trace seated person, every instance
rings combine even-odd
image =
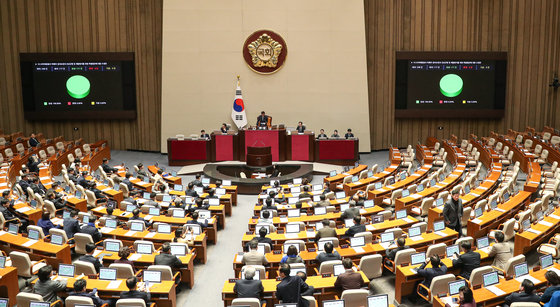
[[[97,291],[91,292],[86,292],[87,280],[85,279],[79,279],[75,281],[73,285],[74,291],[69,293],[68,295],[71,296],[81,296],[90,298],[93,302],[96,307],[100,307],[104,304],[108,304],[111,302],[104,300],[100,299]]]
[[[205,198],[210,199],[215,198],[219,198],[219,197],[215,195],[215,189],[211,188],[213,189],[209,189],[208,192],[208,196]]]
[[[188,245],[186,246],[193,246],[194,244],[194,240],[195,236],[192,227],[188,227],[188,232],[184,232],[183,227],[180,227],[175,230],[175,237],[173,238],[173,242],[176,243],[184,243]],[[187,233],[190,234],[189,239],[187,239]],[[187,247],[187,252],[189,252],[189,250]]]
[[[39,174],[39,166],[40,162],[35,159],[34,155],[30,155],[28,159],[27,168],[31,174],[32,173]]]
[[[95,182],[91,182],[91,184],[87,186],[91,192],[92,191],[95,195],[97,204],[104,203],[108,202],[108,198],[101,190],[97,189],[97,185]],[[92,206],[88,205],[88,208],[92,208]]]
[[[38,272],[38,281],[34,284],[32,292],[36,294],[40,294],[45,302],[52,303],[58,299],[57,292],[61,292],[66,290],[67,281],[57,281],[51,280],[52,270],[52,265],[47,265],[40,268]]]
[[[347,129],[347,134],[346,132],[345,137],[346,139],[350,138],[353,138],[354,136],[354,134],[353,134],[351,129],[349,129],[351,128]]]
[[[441,261],[438,255],[434,255],[429,258],[418,268],[417,273],[420,276],[425,278],[421,283],[429,289],[433,278],[443,275],[447,273],[447,266],[443,263]],[[431,264],[431,268],[425,268],[429,261]],[[423,287],[418,289],[421,291],[424,291]]]
[[[495,257],[492,265],[503,270],[508,260],[513,256],[510,250],[509,244],[506,242],[504,242],[504,234],[500,231],[496,231],[495,234],[496,243],[492,245],[488,254],[489,257]]]
[[[526,279],[521,283],[519,292],[510,294],[511,295],[506,296],[505,300],[504,307],[508,307],[512,304],[516,302],[532,302],[537,303],[540,301],[540,297],[534,292],[535,287],[532,281],[528,279]]]
[[[207,228],[208,227],[208,223],[206,219],[204,219],[204,222],[200,222],[198,219],[199,215],[198,212],[195,211],[192,215],[192,220],[187,221],[186,225],[190,224],[194,224],[198,225],[203,228]]]
[[[239,298],[255,298],[260,299],[264,290],[261,280],[255,280],[253,279],[255,275],[256,271],[254,267],[248,267],[244,269],[245,275],[245,279],[236,280],[233,291],[237,296]]]
[[[20,232],[22,231],[26,231],[29,224],[27,220],[23,218],[19,218],[15,213],[13,206],[8,199],[4,199],[0,200],[0,212],[3,216],[6,222],[7,221],[11,221],[6,223],[8,224],[13,223],[20,224]]]
[[[149,174],[148,173],[144,168],[143,164],[142,163],[138,163],[137,166],[138,169],[137,174],[138,175],[137,177],[141,180],[145,180],[143,179],[149,178]]]
[[[258,243],[255,239],[255,241],[251,241],[249,247],[250,249],[251,250],[243,255],[242,263],[245,265],[264,265],[268,264],[268,260],[266,258],[264,254],[258,251]]]
[[[299,199],[306,198],[312,198],[313,196],[309,191],[309,186],[305,185],[307,186],[303,186],[303,192],[299,194]]]
[[[328,183],[323,183],[323,191],[322,193],[323,195],[328,193],[331,192],[330,187]]]
[[[337,278],[334,285],[336,288],[342,291],[350,289],[360,289],[363,283],[362,277],[360,273],[356,272],[352,269],[353,264],[350,258],[345,258],[341,261],[345,269],[345,272],[340,274]]]
[[[156,255],[154,261],[155,265],[166,265],[172,268],[179,268],[182,264],[181,260],[176,256],[171,254],[171,246],[169,242],[166,242],[162,244],[162,245],[160,254]]]
[[[186,204],[180,197],[176,197],[170,205],[170,208],[177,208],[185,210],[186,208]]]
[[[262,217],[258,219],[258,224],[271,224],[273,223],[273,219],[271,216],[271,211],[269,210],[263,210],[261,215]]]
[[[66,208],[64,199],[61,197],[56,197],[56,192],[46,192],[47,200],[48,200],[52,202],[57,210],[60,209]]]
[[[337,237],[336,229],[330,227],[330,220],[326,219],[323,219],[322,222],[323,228],[319,229],[316,233],[315,237],[315,241],[317,242],[322,238],[333,237]]]
[[[37,225],[37,226],[41,227],[45,236],[49,234],[49,230],[52,228],[56,228],[56,227],[52,222],[50,219],[50,213],[46,211],[44,211],[42,215],[41,219],[38,220]]]
[[[560,290],[560,278],[555,271],[548,271],[545,273],[545,277],[549,284],[549,285],[544,292],[541,297],[540,300],[541,303],[548,303],[551,299],[552,295],[559,290]]]
[[[110,166],[109,166],[107,158],[103,158],[102,163],[102,168],[108,176],[109,175],[115,173],[118,171],[117,169]]]
[[[347,229],[347,230],[345,233],[345,235],[349,237],[353,237],[356,233],[365,232],[366,230],[366,226],[362,224],[361,223],[361,217],[362,216],[358,215],[353,218],[354,225]]]
[[[271,249],[273,248],[273,243],[271,239],[266,237],[266,236],[268,233],[268,229],[265,227],[261,227],[259,230],[259,237],[257,237],[258,244],[259,243],[265,243],[270,245]]]
[[[220,129],[221,133],[226,134],[227,134],[227,133],[229,129],[226,123],[223,123]]]
[[[95,225],[96,217],[95,215],[90,215],[89,218],[88,224],[83,226],[80,230],[79,232],[91,235],[92,238],[94,242],[98,242],[101,240],[102,236],[98,229],[97,229]]]
[[[390,261],[394,261],[396,255],[398,251],[405,250],[403,249],[407,249],[410,247],[405,245],[406,241],[405,238],[401,237],[399,238],[398,238],[396,242],[397,244],[397,248],[395,249],[387,250],[386,254],[386,258],[392,260]]]
[[[129,264],[131,265],[135,273],[135,269],[134,262],[130,260],[128,260],[128,258],[131,253],[130,247],[126,246],[122,246],[119,250],[118,253],[119,259],[114,262],[114,263]]]
[[[298,133],[305,133],[303,132],[307,129],[306,128],[301,121],[299,121],[297,126],[296,129]]]
[[[273,199],[271,197],[267,197],[261,209],[262,210],[277,210],[277,206],[273,205]]]
[[[68,238],[69,239],[73,238],[75,234],[76,233],[80,231],[79,221],[77,220],[78,212],[77,210],[73,210],[71,211],[70,212],[70,216],[66,218],[64,218],[63,223],[63,228]]]
[[[123,299],[143,299],[145,302],[147,307],[148,306],[150,305],[150,296],[149,292],[146,291],[145,286],[141,289],[137,291],[137,283],[138,281],[136,277],[131,277],[126,280],[126,285],[129,290],[130,291],[124,291],[120,293],[120,298]]]
[[[160,208],[159,203],[156,201],[157,193],[153,192],[151,192],[149,197],[151,198],[142,205],[147,205],[152,206],[156,208]]]
[[[335,129],[332,135],[331,134],[331,138],[339,138],[341,137],[336,129]]]
[[[295,245],[290,245],[288,248],[288,249],[285,256],[284,255],[280,262],[281,263],[289,263],[287,264],[296,263],[303,263],[303,259],[298,255],[298,250]]]
[[[200,138],[203,139],[210,139],[210,135],[206,133],[204,129],[200,131],[201,135],[200,133]]]
[[[341,218],[344,219],[352,219],[356,216],[360,216],[360,209],[355,205],[357,204],[356,201],[352,200],[351,200],[347,203],[349,204],[349,208],[347,209],[341,214]]]
[[[132,213],[133,215],[133,216],[129,218],[129,222],[130,221],[134,220],[143,221],[145,224],[147,228],[150,224],[150,222],[146,220],[142,217],[139,216],[140,212],[140,209],[134,209]]]
[[[302,292],[301,291],[301,296],[313,296],[315,290],[313,286],[309,286],[306,282],[307,276],[305,272],[301,271],[297,272],[296,275],[300,277],[304,283],[308,286],[308,289]]]
[[[475,307],[477,306],[475,301],[474,298],[472,290],[468,287],[466,286],[462,286],[459,290],[459,300],[458,305],[454,305],[454,306],[463,307]],[[445,307],[451,307],[451,305],[447,303],[446,303]]]
[[[322,193],[319,197],[320,201],[315,203],[315,207],[326,207],[331,205],[330,201],[328,200],[326,200],[326,196],[323,194]]]
[[[135,190],[134,184],[130,181],[130,179],[132,176],[132,174],[128,172],[125,175],[125,179],[121,182],[125,184],[126,184],[127,188],[128,188],[129,192]]]
[[[28,141],[29,143],[30,148],[31,147],[39,147],[37,146],[41,144],[40,143],[36,137],[37,136],[33,133],[32,132]]]
[[[185,195],[187,196],[194,197],[199,197],[198,193],[194,190],[194,184],[193,182],[189,182],[185,191]]]
[[[257,127],[262,128],[266,127],[270,128],[271,121],[269,117],[265,113],[265,111],[261,111],[261,114],[262,115],[258,116],[256,124]]]
[[[324,129],[320,129],[320,133],[317,135],[317,139],[322,138],[327,138],[327,134],[326,136]]]
[[[324,244],[324,251],[320,253],[316,256],[316,260],[320,266],[320,264],[325,261],[337,260],[341,260],[341,258],[340,254],[336,251],[333,252],[334,248],[334,245],[330,242],[328,242]]]
[[[96,248],[95,244],[91,243],[87,243],[85,248],[87,254],[80,257],[79,260],[82,261],[89,262],[93,264],[97,273],[99,273],[100,269],[102,265],[99,259],[93,256],[93,254]]]
[[[195,176],[195,180],[191,181],[191,184],[192,182],[194,186],[203,187],[203,185],[201,179],[201,174],[196,174]]]
[[[476,268],[480,266],[480,260],[481,258],[479,253],[472,251],[471,243],[467,241],[461,242],[461,249],[465,252],[458,256],[454,254],[452,262],[454,268],[460,268],[461,270],[460,275],[464,278],[468,280],[472,271]]]

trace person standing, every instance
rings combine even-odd
[[[309,307],[309,302],[302,298],[301,294],[307,291],[309,286],[298,276],[290,276],[290,268],[289,264],[284,263],[280,264],[279,277],[282,279],[280,283],[277,284],[276,289],[276,296],[282,304],[291,303],[296,303],[298,307]]]
[[[445,203],[443,211],[444,221],[447,227],[457,231],[460,238],[462,235],[462,227],[461,223],[463,212],[463,208],[462,201],[459,196],[459,190],[455,190],[452,192],[452,196],[449,201]]]

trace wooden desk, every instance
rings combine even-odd
[[[417,183],[424,179],[428,174],[432,167],[432,164],[424,164],[422,167],[417,169],[416,172],[402,180],[399,181],[391,185],[386,186],[376,190],[369,190],[367,197],[369,199],[373,199],[376,205],[381,205],[384,199],[390,197],[392,193],[396,190],[401,189],[406,189],[407,186]]]
[[[463,152],[461,148],[457,147],[455,144],[448,141],[443,141],[442,144],[442,148],[448,153],[447,155],[447,159],[454,165],[458,163],[465,163],[466,159],[466,157]]]
[[[346,165],[352,165],[359,160],[359,141],[357,138],[352,140],[348,139],[331,139],[323,140],[321,139],[315,140],[315,161],[317,162]]]
[[[527,253],[532,250],[537,248],[540,244],[557,233],[560,227],[560,208],[557,208],[551,215],[545,216],[543,220],[537,223],[533,223],[531,226],[530,231],[524,231],[520,233],[519,232],[515,234],[514,247],[514,256]]]
[[[540,184],[541,178],[541,168],[538,162],[529,162],[527,168],[529,172],[527,176],[526,182],[524,186],[524,191],[528,191],[529,192],[534,193],[537,191]]]
[[[509,146],[510,150],[514,151],[513,157],[513,161],[520,161],[520,169],[525,173],[529,173],[529,163],[536,158],[535,155],[523,147],[519,145],[512,140],[506,137],[499,135],[496,140],[501,142],[505,145]]]
[[[485,235],[492,229],[497,229],[498,225],[504,222],[508,219],[512,217],[523,207],[529,202],[531,196],[531,192],[520,191],[515,195],[513,196],[505,203],[498,204],[497,209],[483,213],[483,215],[477,219],[469,220],[467,224],[467,236],[471,236],[476,239],[477,238]]]
[[[365,190],[369,184],[372,184],[381,181],[383,181],[386,177],[395,175],[397,171],[400,164],[391,164],[386,168],[382,171],[370,177],[363,179],[356,181],[358,182],[344,184],[343,186],[344,190],[347,195],[352,195],[360,190]]]
[[[172,175],[164,171],[162,178],[167,182],[173,184],[182,184],[182,180],[181,177],[177,176],[170,176]],[[157,172],[160,168],[154,165],[151,165],[147,167],[149,172],[153,174],[153,175],[157,174]],[[164,176],[167,174],[169,176]]]
[[[197,139],[196,140],[190,139],[179,140],[176,138],[167,138],[168,160],[168,165],[173,166],[181,166],[202,163],[210,162],[210,141],[205,139],[201,140]]]
[[[326,177],[322,180],[329,185],[330,190],[335,191],[336,191],[336,185],[342,183],[344,177],[349,176],[359,175],[360,172],[367,169],[369,167],[366,165],[361,164],[351,169],[346,172],[338,174],[334,176],[332,176]]]
[[[19,292],[18,281],[17,268],[13,267],[6,267],[4,268],[0,268],[0,297],[7,298],[9,299],[9,306],[16,306],[16,297]]]
[[[57,269],[59,263],[63,263],[70,264],[72,260],[71,255],[70,246],[66,244],[62,245],[57,245],[39,240],[35,241],[22,236],[21,234],[15,235],[2,231],[0,231],[0,241],[3,245],[0,249],[4,250],[8,254],[10,251],[15,250],[28,254],[31,260],[36,261],[44,259],[51,265]]]

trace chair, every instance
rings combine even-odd
[[[92,236],[89,234],[81,233],[77,233],[74,235],[75,247],[75,252],[78,254],[86,254],[86,244],[91,243],[95,244],[97,242],[94,242]]]
[[[372,255],[362,256],[359,263],[359,269],[365,274],[368,279],[376,278],[381,276],[383,271],[382,258],[383,257],[379,254]]]
[[[375,174],[377,173],[378,165],[379,164],[374,164],[371,168],[372,173]]]
[[[231,306],[235,306],[254,307],[261,307],[260,300],[256,298],[237,298],[233,300]]]
[[[305,250],[305,242],[302,240],[286,240],[284,244],[285,245],[289,246],[290,245],[299,245],[299,250],[300,252]]]
[[[120,191],[124,192],[123,193],[123,197],[126,198],[129,196],[129,191],[128,187],[125,183],[121,182],[120,184],[119,182],[119,187]]]
[[[441,259],[446,253],[446,249],[447,245],[444,243],[437,243],[439,244],[434,244],[429,246],[426,252],[426,258],[428,258],[434,255],[438,255]]]
[[[119,244],[119,249],[123,247],[123,244],[121,240],[113,239],[105,239],[103,242],[103,247],[105,251],[106,249],[107,242],[108,243],[115,243]]]
[[[394,236],[395,239],[402,237],[403,232],[401,228],[397,227],[393,228],[387,229],[383,232],[387,233],[388,232],[392,232]]]
[[[120,279],[126,279],[135,276],[134,271],[134,270],[130,264],[120,263],[113,263],[109,265],[109,268],[118,270],[117,271],[117,278]]]
[[[467,207],[463,209],[463,213],[461,221],[461,226],[463,227],[467,226],[468,221],[470,217],[472,210],[472,208],[471,207]]]
[[[433,303],[433,297],[441,293],[448,293],[448,286],[449,282],[455,281],[455,274],[446,274],[439,276],[433,278],[431,284],[429,288],[424,285],[425,284],[419,283],[417,292],[419,296],[423,298],[428,302]],[[418,289],[423,288],[427,291],[427,294],[424,294]]]
[[[313,296],[302,296],[302,298],[308,301],[309,305],[308,307],[318,307],[318,304],[316,300]]]
[[[539,303],[531,302],[515,302],[508,306],[513,307],[540,307],[541,305]]]
[[[344,300],[344,306],[347,307],[359,307],[366,306],[367,304],[367,296],[369,295],[369,291],[368,290],[358,289],[352,289],[350,290],[345,290],[342,292],[341,299]]]
[[[128,228],[130,229],[132,221],[133,222],[135,222],[142,225],[142,230],[140,231],[144,231],[146,228],[145,223],[143,221],[135,220],[130,220],[126,222]]]
[[[559,259],[560,257],[560,240],[556,240],[554,243],[555,237],[554,237],[550,239],[548,243],[544,243],[540,245],[537,249],[537,252],[545,255],[550,254],[555,259]]]
[[[386,206],[391,206],[395,204],[396,199],[401,198],[403,189],[396,189],[398,190],[394,190],[391,194],[391,196],[392,197],[383,199],[382,204]]]
[[[352,177],[354,176],[350,175],[345,177],[344,176],[342,183],[343,184],[337,184],[336,187],[337,190],[343,190],[344,183],[345,184],[347,184],[352,182]]]
[[[120,299],[116,301],[116,307],[147,307],[145,301],[142,299]],[[151,302],[150,307],[152,307],[156,306],[156,304]]]
[[[27,228],[28,231],[32,229],[38,231],[39,235],[39,238],[42,239],[45,237],[44,232],[43,234],[43,229],[41,227],[34,225],[28,225]]]
[[[460,246],[461,246],[461,243],[466,242],[464,241],[469,242],[473,247],[474,239],[470,236],[465,236],[467,237],[462,237],[456,240],[455,243],[456,244]]]
[[[25,292],[19,292],[16,297],[17,306],[20,307],[29,307],[31,302],[44,302],[42,295],[33,293]],[[59,300],[56,301],[50,304],[52,306],[61,306],[63,303]]]
[[[506,278],[508,278],[514,275],[514,266],[521,263],[525,262],[525,257],[523,254],[516,256],[509,259],[508,260],[505,265],[503,270],[494,266],[492,266],[493,269],[497,271],[502,273]]]
[[[65,300],[65,307],[73,307],[76,305],[94,305],[93,301],[91,298],[82,296],[68,296]],[[106,306],[107,306],[107,304],[103,305]]]
[[[55,228],[51,228],[50,230],[49,228],[49,234],[52,236],[54,234],[62,236],[63,240],[63,244],[67,242],[68,240],[68,238],[66,232],[62,229]]]
[[[37,274],[38,270],[42,267],[47,265],[46,261],[43,259],[39,261],[31,261],[29,255],[25,253],[16,251],[11,251],[9,255],[12,262],[12,267],[17,267],[17,275],[27,279]]]
[[[97,199],[94,192],[93,192],[89,190],[85,190],[85,194],[88,208],[93,208],[97,206]]]
[[[82,261],[78,260],[73,263],[75,267],[75,275],[81,275],[79,274],[89,275],[93,275],[97,274],[96,270],[92,262]]]
[[[427,223],[425,222],[419,222],[414,224],[410,227],[412,228],[413,227],[420,227],[422,233],[425,233],[427,230]]]
[[[318,275],[321,274],[333,274],[334,271],[333,266],[337,264],[342,264],[342,261],[340,260],[328,260],[330,261],[325,261],[321,263],[319,268]]]
[[[367,169],[362,171],[361,171],[359,175],[359,179],[361,179],[359,180],[367,178],[367,177],[368,170]]]
[[[151,265],[149,266],[148,266],[147,270],[153,271],[157,271],[161,272],[161,280],[164,281],[175,281],[176,283],[180,282],[180,272],[176,272],[174,275],[173,273],[170,266],[166,265]]]
[[[52,202],[49,200],[45,200],[43,204],[44,204],[43,207],[49,214],[49,216],[50,218],[54,218],[56,215],[57,210],[53,202]],[[63,209],[58,209],[58,210],[62,210]]]
[[[385,265],[384,263],[384,267],[388,270],[393,273],[397,272],[396,271],[397,266],[401,265],[405,263],[410,263],[411,261],[411,255],[417,252],[414,248],[409,248],[407,249],[401,250],[396,253],[394,261],[387,259]]]
[[[432,197],[427,197],[423,199],[421,204],[420,207],[416,206],[412,206],[410,210],[410,213],[417,216],[424,217],[428,215],[429,209],[433,207],[434,202],[434,198]]]
[[[482,276],[487,273],[494,271],[494,269],[490,266],[484,266],[476,268],[472,271],[469,280],[470,288],[483,284],[483,278]]]
[[[339,239],[336,237],[324,237],[326,238],[321,238],[317,243],[317,245],[320,245],[321,242],[332,242],[334,248],[338,248],[339,246]],[[301,246],[300,247],[301,249]]]

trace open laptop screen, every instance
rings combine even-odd
[[[367,298],[367,303],[368,303],[367,307],[388,307],[389,303],[388,296],[387,294],[379,294],[381,295],[377,295],[369,296]]]

